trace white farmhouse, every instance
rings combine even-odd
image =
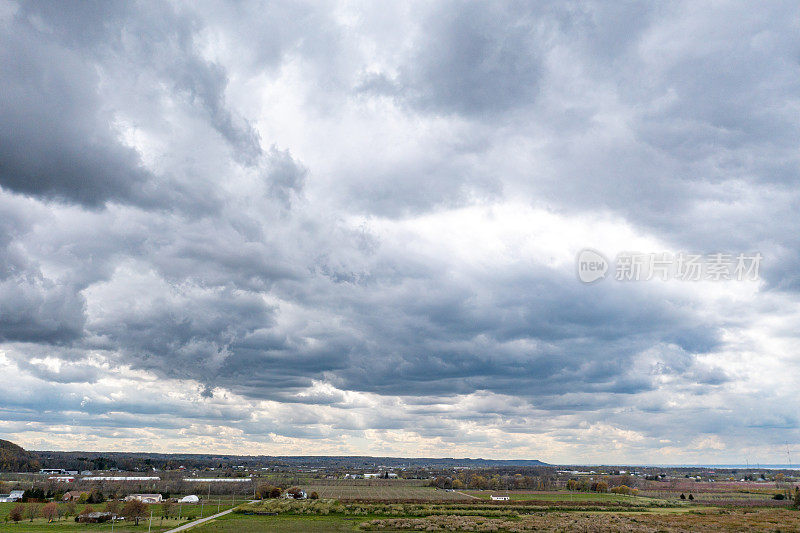
[[[159,503],[163,501],[162,494],[132,494],[125,497],[125,501],[138,500],[144,503],[148,504]]]
[[[0,502],[6,503],[15,502],[21,500],[23,496],[24,492],[23,490],[15,490],[7,494],[0,494]]]

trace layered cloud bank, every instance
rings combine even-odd
[[[754,12],[740,4],[627,6],[605,4],[453,3],[44,3],[1,1],[0,18],[0,371],[6,378],[0,405],[0,434],[33,449],[215,450],[242,453],[524,457],[556,462],[783,462],[788,444],[799,440],[797,411],[800,236],[797,140],[800,136],[800,36],[796,4],[771,3]],[[761,252],[764,262],[757,281],[578,282],[574,257],[585,246],[605,252]]]

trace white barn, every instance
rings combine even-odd
[[[15,490],[7,494],[0,494],[0,502],[6,503],[15,502],[21,500],[23,496],[24,492],[23,490]]]
[[[132,494],[125,497],[125,501],[138,500],[144,503],[151,504],[155,503],[159,503],[163,501],[162,494]]]

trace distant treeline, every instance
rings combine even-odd
[[[26,472],[35,471],[40,468],[40,463],[35,455],[26,451],[21,447],[9,441],[0,439],[0,471],[7,472]]]
[[[459,490],[464,489],[470,489],[483,490],[487,489],[498,490],[519,490],[523,489],[540,490],[551,490],[557,487],[557,479],[555,469],[546,467],[524,469],[504,468],[469,470],[464,470],[450,474],[440,474],[430,481],[430,485],[438,488]]]
[[[34,453],[37,461],[45,468],[62,468],[74,470],[106,470],[113,468],[129,471],[146,471],[155,468],[161,470],[178,469],[181,465],[187,469],[226,469],[242,466],[248,469],[257,469],[265,467],[297,471],[312,471],[316,469],[335,470],[378,471],[382,469],[433,469],[456,468],[526,467],[545,466],[542,462],[534,460],[501,460],[441,458],[409,458],[342,456],[256,456],[201,454],[172,454],[121,452],[75,452],[39,451]]]

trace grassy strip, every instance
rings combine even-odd
[[[606,502],[599,506],[597,502],[572,505],[555,505],[551,502],[545,502],[541,505],[533,505],[531,501],[521,505],[512,504],[496,505],[479,503],[475,504],[381,503],[362,502],[358,503],[329,500],[303,501],[285,500],[266,500],[244,505],[237,509],[234,513],[261,515],[324,515],[359,516],[413,517],[442,516],[446,515],[459,516],[477,516],[514,518],[536,512],[590,511],[621,512],[636,510],[643,511],[656,507],[671,508],[683,506],[674,504],[648,505],[638,504],[618,505]]]

